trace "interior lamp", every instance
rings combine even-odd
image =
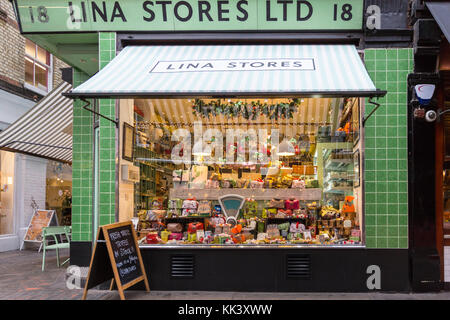
[[[278,149],[278,155],[281,156],[294,156],[295,154],[295,149],[292,144],[288,141],[287,140],[283,140],[279,146]]]

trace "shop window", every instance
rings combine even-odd
[[[13,210],[14,200],[14,153],[4,151],[0,151],[0,235],[14,234],[14,214]]]
[[[46,180],[46,209],[51,210],[55,210],[59,225],[71,225],[71,215],[72,193],[72,169],[69,164],[53,161],[47,161]]]
[[[51,57],[50,53],[45,50],[41,48],[31,41],[26,38],[25,49],[25,82],[30,89],[36,89],[43,93],[47,93],[51,88],[51,80],[52,72],[51,61]]]
[[[121,106],[129,106],[130,110],[121,113],[135,116],[120,120],[135,125],[135,140],[125,139],[122,143],[134,143],[134,171],[127,167],[127,179],[122,172],[120,184],[134,184],[134,214],[138,223],[139,236],[146,244],[201,245],[362,245],[362,221],[360,153],[360,98],[305,98],[301,99],[231,99],[219,100],[197,99],[159,99],[121,102]],[[135,174],[135,180],[130,178],[132,172],[139,172],[139,180]],[[129,163],[129,154],[120,161]],[[122,146],[120,150],[130,150],[130,146]]]

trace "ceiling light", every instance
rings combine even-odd
[[[278,155],[281,156],[294,156],[295,154],[295,150],[291,143],[289,141],[285,140],[283,140],[283,142],[279,145],[278,150]]]

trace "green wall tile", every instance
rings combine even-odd
[[[365,51],[366,67],[377,88],[388,90],[387,97],[377,100],[382,105],[373,115],[366,124],[365,141],[365,208],[366,248],[408,248],[407,167],[407,75],[412,72],[413,60],[412,49],[370,49]],[[366,116],[373,107],[366,102]]]
[[[99,174],[99,224],[102,225],[113,223],[115,222],[115,194],[116,174],[115,163],[116,141],[116,128],[114,123],[104,118],[100,118],[99,123],[99,165],[100,169]],[[111,32],[99,32],[99,65],[100,69],[106,66],[116,55],[116,34]],[[99,99],[99,109],[100,113],[111,118],[116,119],[115,99]]]
[[[92,241],[92,225],[93,203],[92,196],[93,188],[92,184],[93,174],[93,114],[82,109],[83,102],[75,100],[74,105],[73,136],[73,211],[72,216],[76,223],[73,232],[73,241]],[[99,178],[99,187],[101,207],[104,213],[99,222],[101,225],[115,222],[115,125],[102,118],[99,122],[100,139],[99,148],[100,173]],[[109,32],[100,32],[99,37],[99,69],[103,68],[116,56],[116,34]],[[115,119],[115,100],[99,100],[99,112]],[[89,76],[75,69],[73,76],[74,88],[87,80]]]
[[[91,186],[92,176],[92,137],[93,119],[92,114],[81,107],[86,103],[76,99],[73,104],[73,145],[72,180],[72,215],[73,241],[90,241],[91,219],[84,218],[86,215],[91,218],[92,210],[92,202],[90,197],[86,197],[86,193],[89,196],[92,192]],[[89,79],[88,75],[75,68],[73,70],[73,86],[76,87]],[[86,234],[85,230],[89,231]]]

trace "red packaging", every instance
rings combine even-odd
[[[155,244],[159,243],[159,241],[157,233],[150,233],[146,235],[146,243],[149,244]]]
[[[201,230],[203,230],[204,226],[203,227],[203,223],[197,222],[192,222],[194,223],[189,223],[188,228],[188,232],[191,233],[196,233],[196,231]]]
[[[290,210],[297,210],[301,207],[300,206],[299,200],[295,199],[290,199],[285,201],[285,209]]]

